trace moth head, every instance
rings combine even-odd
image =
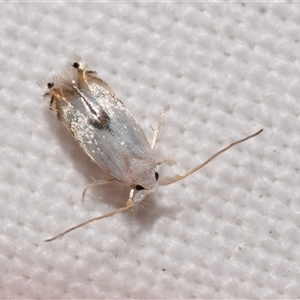
[[[137,191],[145,190],[145,188],[141,185],[136,185],[135,188]],[[158,181],[159,177],[159,173],[157,172],[155,172],[155,177],[156,183]]]

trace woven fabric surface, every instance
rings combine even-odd
[[[1,121],[0,224],[0,298],[24,299],[29,298],[70,299],[121,298],[300,298],[300,200],[299,196],[300,144],[299,100],[300,96],[300,5],[291,3],[91,3],[45,3],[1,3],[0,26],[1,33],[0,70]],[[121,182],[88,190],[85,201],[81,202],[82,189],[94,179],[105,179],[109,176],[92,162],[48,108],[48,103],[43,100],[43,86],[56,75],[64,71],[67,64],[73,62],[77,55],[108,84],[137,120],[150,140],[163,109],[169,104],[155,153],[157,158],[174,160],[176,164],[164,164],[157,169],[161,177],[182,174],[199,164],[221,148],[262,128],[262,134],[230,150],[188,178],[169,186],[158,189],[132,212],[125,213],[91,224],[50,243],[43,241],[81,222],[125,205],[129,190]]]

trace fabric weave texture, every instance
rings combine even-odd
[[[130,298],[187,298],[300,298],[300,199],[299,195],[300,123],[300,50],[300,3],[246,3],[163,3],[133,2],[105,3],[97,2],[1,3],[0,26],[1,31],[0,72],[1,119],[0,225],[0,298],[24,299],[28,298],[69,299]],[[155,151],[157,159],[173,159],[176,163],[157,167],[161,177],[184,173],[199,164],[221,148],[262,128],[263,134],[230,150],[185,180],[160,189],[149,197],[132,212],[124,213],[80,229],[49,244],[43,241],[85,220],[105,213],[126,204],[129,190],[120,183],[94,188],[88,191],[85,201],[81,202],[82,189],[93,179],[109,178],[106,173],[93,164],[51,112],[43,98],[43,86],[65,70],[65,66],[78,56],[105,80],[141,125],[150,141],[161,112],[170,104]]]

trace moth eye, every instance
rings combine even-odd
[[[72,66],[77,69],[79,68],[79,63],[78,62],[74,62]]]
[[[157,182],[159,178],[159,173],[157,172],[155,172],[155,178]]]
[[[135,187],[137,191],[144,190],[144,189],[145,188],[140,185],[136,185],[136,187]]]

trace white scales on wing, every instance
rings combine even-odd
[[[185,174],[160,179],[155,169],[157,165],[161,163],[156,161],[153,150],[161,127],[166,108],[161,117],[157,128],[154,132],[154,136],[151,145],[148,141],[142,129],[120,100],[115,95],[106,83],[100,79],[94,71],[88,71],[83,63],[75,62],[70,70],[60,77],[55,78],[54,83],[48,83],[48,90],[45,95],[50,97],[50,107],[61,121],[69,130],[75,139],[92,160],[113,177],[112,179],[95,181],[83,191],[92,186],[105,184],[117,180],[132,188],[126,206],[98,217],[85,221],[46,241],[51,241],[67,233],[92,222],[97,221],[127,210],[132,210],[133,206],[142,201],[147,195],[158,187],[168,185],[185,178],[203,167],[218,156],[232,147],[261,133],[262,129],[254,134],[233,143],[217,152],[208,159]]]
[[[153,188],[156,183],[155,171],[156,163],[155,157],[148,141],[143,131],[137,122],[121,102],[110,89],[107,84],[97,77],[95,73],[87,71],[78,64],[74,64],[77,72],[72,72],[72,81],[63,80],[63,85],[56,87],[52,87],[51,92],[54,98],[52,102],[52,106],[55,110],[58,117],[70,131],[76,140],[93,161],[113,177],[119,181],[132,188],[138,185],[148,190]]]

